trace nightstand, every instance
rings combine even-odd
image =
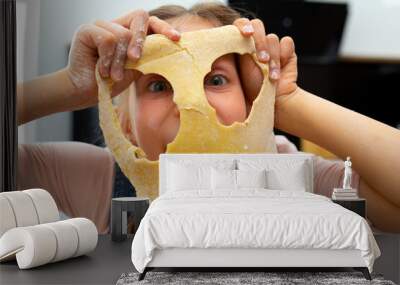
[[[333,202],[338,204],[347,209],[356,213],[360,215],[361,217],[366,218],[366,200],[362,198],[355,198],[357,199],[345,200],[340,200],[332,199]]]
[[[111,235],[112,241],[124,241],[127,237],[128,234],[135,234],[136,231],[149,206],[150,201],[149,198],[135,197],[121,197],[117,198],[113,198],[111,206]],[[132,233],[128,227],[128,226],[132,226],[133,230]]]

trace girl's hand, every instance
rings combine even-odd
[[[253,36],[257,52],[258,61],[269,64],[269,75],[271,80],[277,84],[276,89],[276,95],[277,107],[282,98],[294,92],[297,88],[297,57],[295,53],[294,41],[289,37],[285,37],[280,40],[275,34],[270,34],[266,35],[264,25],[262,21],[258,19],[250,20],[246,18],[239,18],[233,24],[238,27],[243,36],[249,37]],[[242,79],[243,88],[246,95],[251,102],[256,98],[262,85],[263,77],[261,73],[249,54],[240,57],[240,75]]]
[[[95,69],[97,61],[100,59],[99,72],[102,77],[110,77],[115,81],[112,96],[115,96],[128,87],[137,75],[136,71],[124,69],[125,62],[128,58],[133,61],[137,61],[140,58],[144,41],[147,34],[154,33],[163,34],[174,41],[180,40],[180,33],[173,28],[166,22],[154,16],[149,17],[148,12],[141,10],[136,10],[125,15],[110,22],[99,20],[92,24],[86,24],[81,26],[74,35],[69,56],[69,61],[66,70],[69,78],[74,88],[73,96],[76,103],[77,109],[88,107],[97,104],[97,85],[95,77]]]

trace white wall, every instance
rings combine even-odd
[[[343,56],[365,58],[369,57],[387,59],[396,59],[400,61],[400,0],[353,0],[350,5],[351,13],[346,31],[345,32],[341,52]]]
[[[349,3],[349,13],[346,24],[340,49],[340,56],[344,58],[357,58],[365,60],[395,60],[400,62],[400,0],[311,0],[315,2]]]
[[[40,24],[40,1],[24,0],[16,0],[17,32],[17,81],[19,82],[29,80],[34,78],[38,75],[39,61],[39,46]],[[30,143],[36,141],[37,129],[38,121],[33,121],[18,128],[18,141],[21,143]]]

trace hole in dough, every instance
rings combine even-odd
[[[219,57],[213,63],[210,72],[204,78],[204,90],[207,100],[211,107],[215,109],[217,116],[219,122],[224,125],[229,126],[236,122],[244,122],[249,116],[253,102],[257,97],[261,88],[263,78],[263,74],[251,56],[248,54],[241,55],[237,53],[230,53]]]
[[[148,160],[157,161],[159,158],[159,154],[166,152],[167,145],[174,140],[178,132],[180,124],[180,113],[178,108],[173,99],[173,88],[169,81],[164,77],[155,73],[147,74],[140,73],[140,75],[135,82],[135,87],[131,93],[128,100],[129,110],[130,127],[128,136],[131,142],[142,149],[146,154]]]

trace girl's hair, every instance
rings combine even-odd
[[[221,3],[215,2],[211,2],[207,3],[200,3],[195,5],[188,9],[178,5],[165,5],[148,12],[150,16],[155,16],[163,20],[169,19],[182,16],[189,15],[197,16],[213,22],[216,22],[221,25],[231,25],[237,19],[241,17],[240,13],[234,9]],[[247,11],[245,12],[251,16],[255,16]]]

